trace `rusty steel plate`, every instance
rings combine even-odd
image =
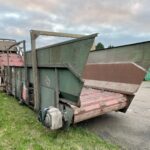
[[[145,69],[144,69],[136,64],[134,63],[130,63],[131,62],[127,63],[114,63],[96,64],[87,64],[84,71],[83,77],[84,79],[95,80],[105,81],[116,82],[124,83],[135,84],[141,84],[144,78],[146,73]]]
[[[23,66],[24,65],[24,61],[22,56],[18,55],[19,54],[12,53],[8,55],[5,53],[1,53],[0,56],[0,66],[9,66],[7,65],[12,66]],[[9,56],[9,60],[8,58]]]
[[[81,105],[82,106],[78,107],[71,105],[74,111],[74,123],[75,123],[95,117],[112,111],[116,111],[125,108],[128,104],[127,97],[124,95],[119,93],[109,92],[106,91],[89,88],[83,88],[80,96],[81,104]]]

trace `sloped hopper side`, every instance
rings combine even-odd
[[[56,44],[36,49],[37,51],[38,73],[39,71],[40,101],[40,109],[42,110],[49,107],[50,106],[58,107],[58,104],[60,101],[78,106],[80,105],[80,94],[84,83],[82,79],[82,76],[87,59],[95,38],[98,34],[94,34],[92,35],[86,36],[76,39],[71,40]],[[30,51],[26,53],[27,62],[26,60],[27,64],[28,67],[32,67],[32,63],[31,51]],[[30,77],[28,82],[33,83],[32,73],[33,72],[29,71],[29,78],[31,75],[31,79]]]
[[[81,103],[81,107],[71,106],[74,110],[74,123],[75,123],[91,118],[107,113],[111,111],[117,111],[119,110],[125,113],[134,97],[134,94],[138,89],[145,76],[145,70],[137,65],[129,62],[130,63],[120,63],[98,64],[87,64],[83,75],[84,81],[84,87],[81,93],[80,97]]]

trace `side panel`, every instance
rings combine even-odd
[[[41,100],[41,107],[42,111],[44,108],[48,108],[50,106],[55,106],[55,90],[53,89],[42,86],[40,86],[41,98],[40,96]]]
[[[118,82],[123,83],[136,84],[140,85],[143,80],[146,73],[145,69],[134,63],[127,62],[125,63],[106,63],[90,64],[86,65],[86,67],[84,71],[83,78],[85,79],[98,80],[103,81]]]
[[[56,78],[57,74],[56,76],[55,68],[40,68],[39,70],[40,84],[40,88],[41,98],[40,96],[41,102],[41,109],[47,108],[49,106],[56,106],[57,104],[57,89],[58,91],[57,87],[58,85],[59,91],[58,95],[60,99],[65,99],[67,102],[68,98],[72,104],[76,103],[77,100],[79,100],[78,95],[80,95],[80,88],[82,88],[83,84],[83,83],[66,68],[59,68],[58,71],[58,78]]]
[[[40,69],[39,70],[40,88],[41,98],[40,96],[41,102],[41,109],[47,108],[49,106],[55,106],[55,83],[56,81],[52,78],[56,76],[55,75],[54,69],[50,69],[42,68]]]
[[[79,103],[77,105],[79,106],[80,105],[79,97],[81,90],[83,86],[83,82],[77,78],[74,74],[67,69],[60,69],[59,72],[59,78],[60,98],[63,98],[70,101],[70,103],[75,104],[77,100],[78,102],[79,100]]]
[[[22,86],[22,68],[16,68],[16,97],[20,99],[21,99],[21,98],[22,90],[21,92]]]
[[[72,103],[75,105],[79,105],[79,101],[80,93],[82,89],[83,85],[82,78],[83,71],[89,54],[89,52],[93,44],[94,40],[97,35],[98,34],[94,34],[92,35],[83,37],[83,38],[76,39],[61,43],[45,47],[38,49],[36,49],[38,66],[37,65],[38,70],[38,74],[34,74],[34,76],[39,76],[40,84],[40,89],[41,87],[42,91],[45,89],[47,83],[44,83],[45,88],[41,84],[42,83],[43,85],[43,81],[48,80],[46,79],[48,78],[43,76],[48,76],[50,81],[50,87],[47,87],[56,90],[54,91],[60,94],[55,94],[58,100],[54,99],[53,101],[59,101],[58,98],[65,99],[68,103]],[[32,67],[32,61],[31,52],[27,52],[27,61],[28,67]],[[43,68],[49,68],[50,72],[46,71],[46,69],[43,72]],[[55,71],[53,70],[57,70],[57,75],[53,73],[51,73]],[[32,80],[31,74],[30,74],[28,79]],[[58,88],[59,89],[55,89],[57,84]],[[41,93],[39,90],[39,95],[41,95]],[[53,86],[53,81],[55,81],[55,82]],[[42,102],[43,100],[44,99],[39,100]],[[49,97],[53,97],[55,96],[51,96]],[[37,86],[36,89],[38,89]],[[51,93],[53,93],[52,90]]]

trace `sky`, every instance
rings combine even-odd
[[[0,38],[10,38],[15,39],[18,41],[23,40],[27,40],[27,46],[30,50],[30,33],[29,35],[31,29],[51,31],[73,33],[84,34],[88,34],[99,33],[96,42],[102,42],[105,47],[111,45],[115,46],[133,43],[145,41],[150,41],[150,10],[149,8],[150,4],[150,0],[42,0],[4,0],[0,0]],[[40,38],[38,42],[40,46],[41,45],[50,44],[54,42],[64,40],[59,38],[50,37],[52,38]]]

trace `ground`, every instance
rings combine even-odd
[[[140,88],[130,106],[127,112],[127,113],[114,112],[86,121],[79,124],[79,126],[85,127],[89,130],[96,133],[104,139],[120,145],[125,149],[138,150],[150,150],[150,82],[148,81],[144,81],[146,82],[143,82]]]
[[[67,130],[63,130],[53,131],[53,132],[42,126],[40,122],[38,122],[36,114],[31,110],[25,106],[21,106],[19,105],[17,100],[3,93],[0,93],[0,150],[115,150],[120,149],[119,146],[114,145],[104,141],[94,134],[89,132],[81,127],[71,127]]]

